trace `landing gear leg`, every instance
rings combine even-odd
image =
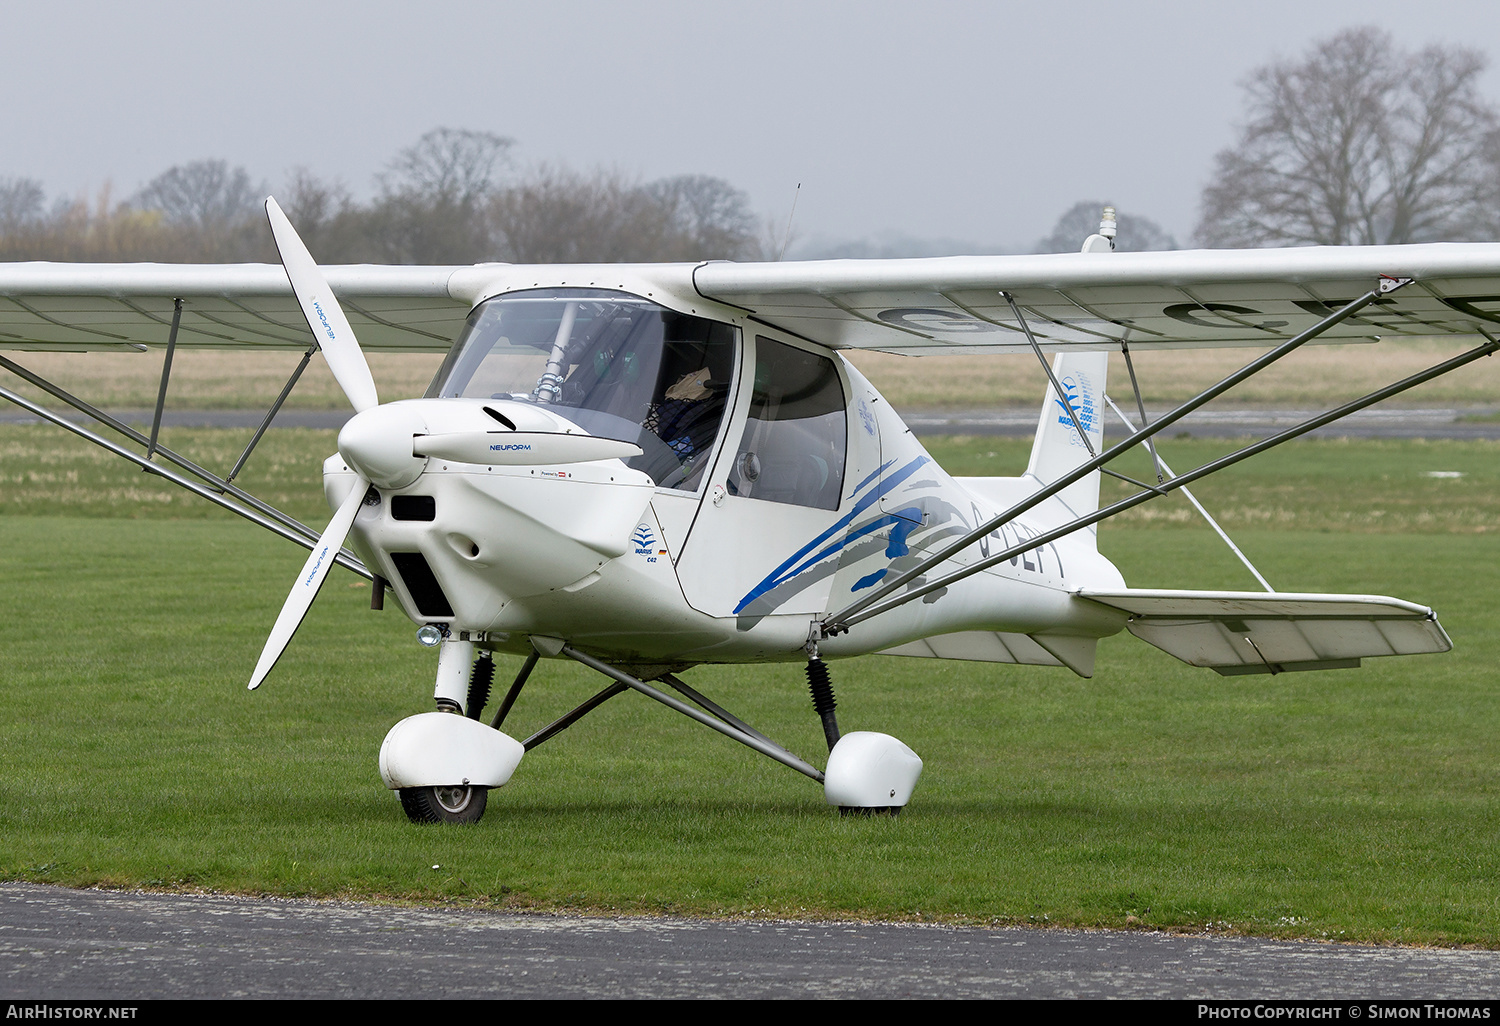
[[[829,671],[820,657],[816,641],[809,641],[806,649],[809,657],[806,672],[814,708],[821,718],[830,753],[824,780],[825,797],[829,803],[838,807],[841,816],[882,814],[896,816],[909,800],[922,768],[922,762],[909,747],[890,735],[860,731],[841,736],[835,716],[835,701]]]
[[[821,719],[829,751],[833,750],[841,737],[835,714],[836,703],[829,672],[820,657],[815,643],[809,643],[808,648],[809,658],[806,669],[806,675],[814,708]]]
[[[462,714],[469,695],[469,676],[475,660],[475,647],[472,642],[455,638],[446,638],[439,644],[439,661],[434,696],[438,711]]]
[[[437,711],[411,716],[391,728],[380,751],[381,778],[388,788],[397,791],[404,813],[415,823],[477,824],[486,809],[488,790],[506,784],[525,752],[520,742],[477,720],[488,699],[495,666],[489,652],[476,653],[474,644],[466,636],[441,642],[435,691]]]

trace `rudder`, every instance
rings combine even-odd
[[[1026,475],[1046,485],[1054,482],[1091,459],[1089,445],[1096,454],[1103,449],[1104,391],[1108,365],[1108,352],[1068,352],[1056,354],[1053,363],[1053,372],[1088,439],[1088,446],[1081,438],[1063,401],[1049,382]],[[1096,470],[1061,491],[1058,496],[1075,515],[1084,515],[1098,510],[1100,473]]]

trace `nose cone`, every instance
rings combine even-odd
[[[426,422],[414,408],[398,403],[373,407],[357,414],[345,424],[338,436],[338,450],[347,464],[380,488],[401,488],[415,481],[426,465],[426,458],[413,456],[413,437],[427,432]]]

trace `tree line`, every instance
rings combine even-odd
[[[513,159],[514,141],[492,133],[438,128],[398,153],[378,178],[378,191],[369,202],[358,202],[343,184],[319,178],[305,167],[293,170],[275,195],[317,260],[327,263],[459,264],[495,260],[522,262],[605,262],[759,258],[763,233],[746,194],[720,178],[686,174],[642,183],[609,169],[584,172],[548,163],[519,171]],[[277,260],[261,207],[268,186],[222,160],[202,160],[170,168],[131,196],[116,200],[107,187],[92,199],[59,200],[48,206],[42,184],[30,179],[0,179],[0,260],[228,262]]]

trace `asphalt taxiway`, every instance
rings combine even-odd
[[[134,1000],[200,998],[1156,998],[1244,1000],[1487,999],[1500,990],[1500,952],[1386,947],[1215,936],[1028,928],[961,928],[923,924],[580,917],[207,895],[99,891],[0,883],[0,998],[11,1000]]]

